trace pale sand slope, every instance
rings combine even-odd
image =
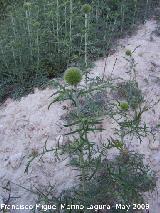
[[[59,136],[64,134],[63,123],[60,118],[66,112],[63,109],[63,105],[55,104],[48,111],[47,107],[50,102],[49,96],[54,92],[50,89],[46,89],[42,91],[36,89],[34,93],[22,98],[20,102],[9,99],[1,106],[0,113],[0,186],[5,186],[8,180],[28,188],[34,185],[42,185],[46,186],[48,183],[55,184],[58,191],[73,185],[75,181],[75,172],[68,167],[65,167],[66,161],[56,162],[53,154],[46,155],[41,161],[37,162],[35,161],[29,171],[29,174],[24,174],[24,170],[27,163],[27,156],[34,150],[41,150],[47,137],[48,139],[48,146],[51,147],[56,146]],[[92,72],[92,75],[103,75],[105,64],[106,63],[105,75],[108,76],[112,71],[116,57],[118,59],[112,76],[128,79],[126,72],[127,64],[124,55],[125,49],[129,49],[134,50],[138,45],[142,45],[135,52],[135,59],[137,63],[138,79],[139,84],[147,101],[152,102],[156,102],[160,96],[160,37],[156,37],[152,32],[156,29],[156,23],[153,19],[140,27],[136,35],[121,40],[117,52],[106,59],[97,61],[95,67]],[[136,140],[128,144],[129,148],[145,154],[146,160],[156,172],[157,177],[160,177],[160,136],[157,132],[157,139],[154,144],[147,139],[144,139],[142,144],[139,144]],[[20,197],[17,199],[11,199],[11,203],[26,204],[33,203],[35,196],[31,193],[22,189],[11,183],[11,196]],[[154,127],[160,123],[160,103],[152,110],[146,112],[143,119],[150,127]],[[160,213],[160,178],[158,178],[157,184],[157,188],[154,193],[150,195],[151,213]],[[0,187],[0,200],[7,199],[8,193]],[[103,133],[102,137],[107,138],[107,131]],[[107,129],[109,125],[107,121],[103,124]],[[63,137],[59,138],[62,142]],[[17,211],[21,212],[25,211]]]

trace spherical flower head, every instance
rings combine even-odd
[[[131,50],[127,49],[129,50],[126,50],[125,54],[128,56],[132,56],[132,54]]]
[[[69,84],[69,85],[76,86],[82,79],[82,73],[80,69],[75,67],[70,67],[72,68],[69,68],[65,71],[64,76],[64,78],[65,82]]]
[[[121,102],[120,105],[121,110],[123,110],[127,111],[129,108],[129,106],[127,102]]]
[[[84,4],[82,8],[83,12],[86,14],[90,13],[92,9],[92,7],[88,4]]]
[[[40,27],[40,23],[37,21],[36,21],[32,23],[33,27],[38,27],[36,28]]]
[[[25,2],[23,6],[25,7],[23,8],[27,8],[31,7],[32,4],[29,2]]]

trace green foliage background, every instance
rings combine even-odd
[[[92,11],[89,15],[88,38],[88,58],[92,60],[107,54],[117,38],[130,31],[137,22],[142,22],[152,14],[154,8],[158,4],[158,0],[143,0],[139,1],[135,0],[53,0],[31,0],[27,2],[23,0],[20,1],[2,0],[0,2],[1,8],[0,13],[2,13],[0,25],[0,100],[4,100],[7,96],[18,97],[32,91],[33,87],[43,85],[49,79],[60,75],[69,65],[76,66],[83,65],[84,51],[85,20],[82,8],[83,4],[88,3],[92,6]]]

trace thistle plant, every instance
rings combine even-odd
[[[149,168],[143,165],[143,157],[135,153],[131,152],[127,149],[126,138],[129,136],[136,136],[139,138],[145,137],[149,130],[146,125],[142,126],[141,116],[148,109],[144,107],[139,107],[135,111],[132,117],[130,112],[132,109],[127,101],[113,101],[112,95],[112,91],[117,89],[116,82],[112,79],[108,80],[104,80],[104,78],[91,78],[86,88],[81,83],[83,77],[82,72],[78,67],[70,67],[65,71],[63,79],[65,81],[53,81],[55,87],[57,91],[52,95],[53,99],[49,106],[49,108],[56,102],[61,102],[67,100],[70,102],[70,106],[67,115],[64,126],[66,130],[65,136],[70,139],[64,144],[59,144],[51,149],[47,149],[47,139],[42,151],[31,157],[26,168],[26,172],[27,172],[32,161],[36,158],[42,158],[47,152],[53,152],[57,160],[63,160],[63,156],[68,157],[71,168],[77,170],[78,178],[77,186],[64,191],[57,197],[54,196],[54,191],[52,190],[46,195],[50,197],[50,201],[57,203],[58,207],[61,203],[68,204],[84,205],[86,207],[94,203],[105,204],[106,198],[113,212],[115,203],[119,200],[124,203],[131,202],[143,202],[143,198],[140,193],[154,188],[155,182],[153,174],[149,172]],[[114,135],[108,138],[104,138],[97,145],[96,141],[90,139],[91,134],[99,134],[103,131],[107,131],[103,127],[103,118],[110,118],[119,125],[114,128]],[[119,151],[119,156],[112,160],[108,160],[108,151],[114,148]],[[43,196],[38,190],[39,202],[43,200]],[[91,212],[93,210],[84,209],[83,208],[82,213]],[[100,94],[103,98],[98,101],[96,99]],[[64,212],[74,212],[75,210],[72,211],[65,209]],[[96,102],[97,104],[96,108],[92,107]],[[138,179],[140,174],[142,180]],[[115,194],[113,189],[117,189]],[[88,100],[90,104],[86,104]],[[83,109],[87,106],[87,110]]]
[[[74,67],[67,69],[64,74],[64,78],[65,82],[69,84],[70,85],[75,86],[80,83],[80,82],[82,79],[82,74],[81,70],[75,67]]]
[[[143,102],[143,98],[142,98],[140,90],[138,89],[137,74],[136,65],[137,65],[134,58],[133,54],[138,47],[137,47],[133,50],[135,51],[128,50],[126,50],[126,56],[125,58],[128,63],[129,63],[129,67],[127,73],[128,73],[130,78],[128,82],[129,89],[128,94],[128,100],[130,104],[133,108],[137,106],[138,104]],[[137,93],[138,94],[134,94],[135,100],[133,100],[133,93]]]
[[[129,73],[130,79],[132,81],[136,81],[137,77],[136,64],[133,54],[134,52],[138,47],[136,47],[136,48],[133,52],[130,50],[126,50],[126,53],[125,53],[127,57],[125,57],[126,61],[128,61],[129,65],[129,68],[127,73]]]
[[[130,137],[136,136],[139,141],[142,142],[142,138],[147,136],[149,134],[153,135],[152,131],[146,124],[142,122],[142,115],[150,108],[146,104],[143,96],[141,91],[138,86],[137,77],[136,63],[133,55],[136,48],[134,51],[128,50],[125,53],[126,57],[125,58],[128,63],[129,68],[126,72],[129,76],[129,81],[122,83],[118,87],[118,89],[122,95],[121,97],[123,101],[118,101],[118,106],[117,108],[119,116],[117,120],[117,118],[113,116],[118,124],[119,126],[116,131],[120,138],[121,142],[125,143],[125,140],[126,136],[132,136]],[[132,110],[132,113],[127,113]],[[125,99],[126,101],[123,100]],[[119,130],[120,127],[120,132]]]
[[[96,86],[96,84],[93,88],[93,85],[87,89],[80,86],[78,88],[77,86],[80,82],[82,78],[82,71],[77,68],[74,67],[67,69],[64,74],[64,79],[67,84],[72,87],[68,89],[67,85],[64,88],[63,86],[59,84],[60,90],[58,90],[56,94],[58,95],[49,106],[57,101],[67,100],[68,99],[71,101],[75,108],[74,116],[74,120],[70,123],[64,126],[66,127],[70,127],[72,130],[66,135],[73,135],[73,137],[74,141],[70,144],[68,144],[64,147],[62,147],[62,152],[66,152],[70,154],[71,155],[73,159],[77,159],[76,161],[76,165],[80,170],[80,177],[82,181],[81,187],[82,194],[82,198],[84,199],[85,197],[86,185],[88,179],[91,174],[90,173],[90,166],[89,162],[94,159],[92,159],[93,145],[89,140],[88,136],[90,132],[93,132],[102,130],[101,128],[97,128],[97,124],[101,124],[101,119],[97,118],[87,117],[86,116],[82,114],[80,106],[80,100],[82,100],[85,96],[89,97],[94,91],[99,90],[103,90],[107,85],[106,81],[103,85],[99,86],[100,85]],[[75,137],[76,133],[79,137]],[[86,159],[86,156],[88,156],[88,159]]]

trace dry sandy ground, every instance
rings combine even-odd
[[[65,112],[63,105],[55,104],[48,111],[47,107],[50,102],[49,96],[54,92],[49,88],[42,91],[35,89],[35,93],[21,99],[21,101],[14,101],[9,99],[0,107],[0,203],[8,198],[9,192],[2,188],[8,185],[11,192],[11,203],[26,204],[33,204],[35,195],[30,192],[25,190],[14,184],[15,183],[29,189],[33,186],[42,185],[46,186],[49,182],[56,185],[56,187],[59,191],[74,184],[75,178],[75,172],[68,167],[65,166],[68,161],[56,162],[53,154],[49,154],[43,157],[41,161],[35,161],[29,170],[29,174],[24,173],[25,167],[27,163],[27,156],[36,151],[40,151],[43,146],[46,139],[48,138],[48,147],[52,147],[56,145],[58,140],[63,141],[63,136],[64,132],[62,120],[60,118]],[[116,77],[128,78],[125,72],[127,65],[126,61],[123,57],[126,49],[134,50],[138,46],[138,47],[134,54],[137,63],[138,79],[139,84],[147,101],[152,104],[160,98],[160,37],[157,37],[153,32],[156,28],[156,23],[154,20],[150,20],[144,25],[139,27],[139,29],[137,33],[131,37],[123,39],[119,42],[119,46],[116,52],[108,58],[97,61],[95,67],[92,72],[92,75],[102,75],[103,73],[107,76],[111,73],[116,59],[117,57],[117,62],[113,74]],[[160,177],[160,135],[158,132],[154,144],[150,138],[145,138],[142,144],[135,141],[128,145],[130,149],[139,150],[137,151],[146,155],[145,159],[156,173],[157,177]],[[149,126],[153,128],[160,123],[160,104],[144,114],[143,119]],[[149,202],[151,205],[150,213],[160,213],[160,178],[158,178],[156,191],[149,196]],[[11,185],[8,184],[8,180],[11,181]],[[103,133],[104,138],[107,133]],[[104,69],[106,63],[106,68]],[[17,211],[21,212],[25,211]]]

